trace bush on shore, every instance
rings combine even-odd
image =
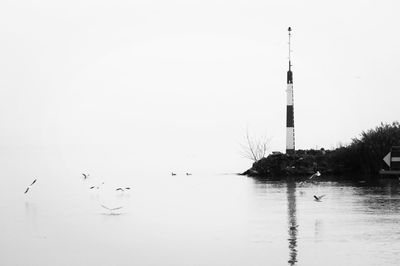
[[[384,156],[389,152],[392,146],[400,146],[400,123],[396,121],[390,124],[386,123],[382,123],[375,128],[361,133],[359,138],[354,138],[350,144],[333,150],[297,150],[295,155],[279,154],[272,154],[254,163],[252,167],[242,174],[253,176],[272,178],[280,178],[286,176],[305,176],[317,170],[329,175],[342,176],[346,176],[353,179],[359,179],[359,178],[372,180],[377,178],[380,169],[385,167],[383,160]]]
[[[378,175],[380,169],[385,167],[383,160],[384,156],[390,151],[392,146],[400,146],[400,123],[396,121],[390,124],[386,123],[387,124],[382,123],[374,129],[362,132],[360,138],[354,138],[351,144],[345,147],[344,153],[337,157],[342,160],[346,159],[345,163],[348,167],[362,175],[369,177],[373,177]],[[344,158],[340,158],[341,155]]]

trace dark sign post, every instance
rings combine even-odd
[[[391,151],[383,158],[384,162],[388,165],[390,170],[387,171],[383,170],[380,171],[380,174],[387,175],[399,175],[400,173],[400,146],[392,146]]]
[[[390,169],[393,170],[400,170],[400,146],[393,146],[391,152],[391,158]]]

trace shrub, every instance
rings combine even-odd
[[[382,123],[375,128],[362,132],[360,138],[354,138],[351,144],[346,147],[339,148],[335,150],[335,155],[337,162],[341,164],[348,170],[350,170],[367,177],[377,176],[379,171],[384,165],[383,158],[390,150],[392,146],[400,146],[400,123],[396,121],[390,124],[386,123]]]

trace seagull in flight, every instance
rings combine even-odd
[[[84,181],[85,180],[89,178],[89,174],[82,173]]]
[[[124,192],[126,190],[130,190],[130,187],[128,187],[122,188],[120,187],[115,190],[118,191]]]
[[[88,189],[95,189],[93,188],[99,189],[104,183],[103,181],[100,185],[96,186],[92,186]]]
[[[325,195],[318,196],[314,195],[314,197],[315,201],[316,201],[320,202],[321,200]]]
[[[24,193],[25,195],[27,193],[32,186],[32,185],[36,183],[37,179],[35,179],[26,189]]]
[[[122,208],[123,208],[123,206],[111,208],[106,206],[102,204],[100,204],[102,207],[110,211],[110,214],[113,214],[113,211],[118,210]]]
[[[176,173],[172,172],[171,173],[172,176],[176,176]]]
[[[321,176],[321,174],[318,170],[317,172],[310,176],[309,179],[313,179],[312,178]]]

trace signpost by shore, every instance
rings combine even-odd
[[[381,170],[379,173],[382,175],[396,175],[396,176],[400,175],[400,146],[392,146],[391,150],[383,159],[384,162],[389,166],[389,170]]]

